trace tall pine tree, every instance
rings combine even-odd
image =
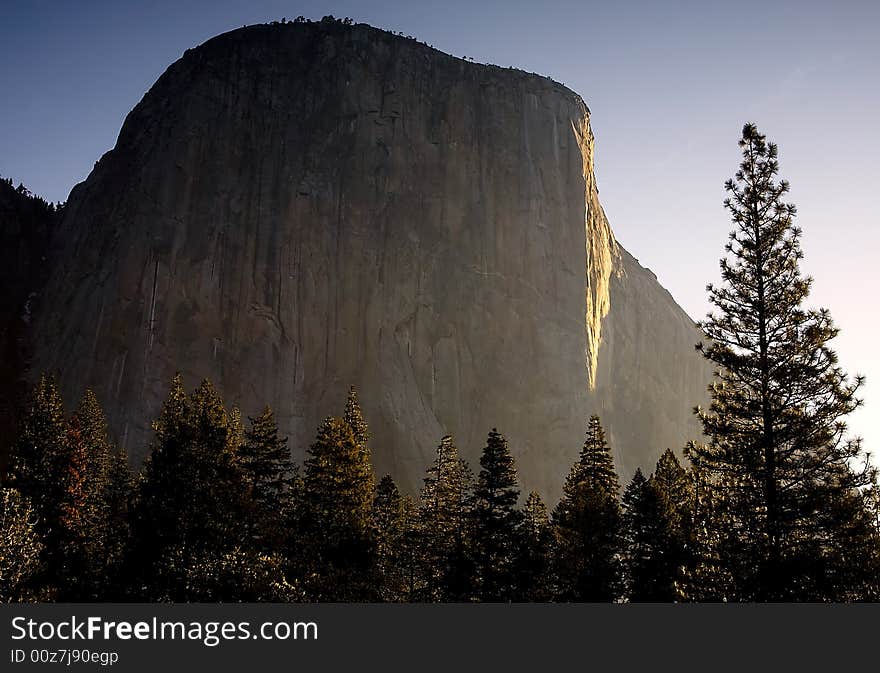
[[[801,230],[794,225],[795,207],[782,199],[789,190],[788,182],[778,180],[778,151],[753,124],[745,124],[740,142],[742,161],[735,177],[724,184],[729,196],[724,202],[734,224],[721,266],[722,286],[709,286],[709,297],[716,310],[701,325],[709,341],[697,348],[717,366],[710,408],[698,411],[708,443],[692,446],[691,457],[709,474],[709,484],[723,492],[732,531],[738,531],[738,554],[731,567],[740,600],[787,600],[832,599],[847,596],[847,588],[834,579],[847,556],[846,522],[838,518],[857,517],[859,508],[846,506],[875,476],[862,459],[860,442],[846,437],[845,417],[861,404],[857,394],[862,378],[848,379],[829,344],[838,332],[827,310],[804,308],[812,280],[799,272]]]
[[[132,545],[129,570],[135,578],[134,596],[151,600],[196,600],[205,593],[192,583],[191,569],[199,565],[216,562],[232,550],[247,547],[246,517],[251,505],[246,477],[237,455],[241,432],[239,423],[225,409],[221,399],[209,381],[205,381],[187,398],[178,374],[174,378],[160,416],[154,424],[155,440],[137,488],[137,497],[132,517]],[[217,595],[214,600],[224,600],[225,596]]]
[[[687,520],[688,482],[687,472],[671,449],[667,449],[658,460],[653,474],[650,479],[660,496],[665,500],[673,518],[673,526],[678,529],[684,534],[688,526]]]
[[[64,514],[62,523],[66,539],[66,570],[64,600],[85,600],[108,599],[115,593],[115,578],[120,562],[126,532],[122,524],[126,514],[130,483],[130,475],[125,457],[111,441],[106,420],[96,397],[91,390],[86,390],[74,414],[68,423],[69,462],[67,486],[63,503]]]
[[[419,505],[410,494],[403,494],[402,498],[401,507],[403,514],[403,533],[399,541],[398,553],[399,571],[402,575],[403,585],[402,600],[412,602],[425,599],[425,588],[427,584],[425,577],[425,567],[423,562],[425,555],[421,526]]]
[[[652,480],[646,480],[639,468],[623,494],[624,550],[628,598],[633,602],[671,602],[677,598],[675,585],[680,558],[678,553],[672,519],[672,512]]]
[[[607,602],[616,600],[622,595],[621,534],[621,512],[618,498],[619,484],[612,458],[599,418],[593,415],[589,421],[585,441],[578,460],[572,467],[563,487],[563,496],[553,512],[552,520],[556,540],[554,565],[557,599],[565,601],[590,602]]]
[[[519,495],[515,462],[504,437],[494,427],[489,434],[480,462],[481,467],[474,490],[472,514],[472,529],[475,565],[476,595],[482,601],[509,601],[514,598],[516,585],[514,568],[517,531],[520,515],[516,508]]]
[[[375,544],[373,575],[378,600],[389,602],[401,602],[408,599],[408,570],[406,562],[406,548],[408,530],[407,511],[407,504],[390,475],[385,475],[378,484],[373,504],[373,525]]]
[[[125,553],[130,544],[130,509],[134,491],[134,477],[125,450],[117,446],[113,450],[108,471],[105,495],[107,511],[106,537],[104,543],[104,600],[116,600],[125,594],[125,586],[127,579],[123,574]]]
[[[70,449],[68,428],[64,413],[63,401],[55,377],[43,375],[33,388],[19,425],[19,432],[13,447],[9,482],[32,506],[36,519],[36,532],[42,543],[41,577],[35,580],[50,588],[56,588],[63,583],[65,560],[64,550],[68,547],[62,522],[70,477]]]
[[[267,405],[259,416],[250,419],[250,426],[244,435],[244,439],[238,454],[242,465],[251,487],[254,506],[250,528],[257,548],[274,549],[280,545],[285,534],[286,522],[289,516],[289,489],[296,476],[296,468],[292,461],[286,438],[279,437],[278,427],[272,409]]]
[[[340,418],[327,418],[320,428],[305,463],[304,492],[307,528],[304,532],[312,558],[312,578],[309,587],[315,599],[344,601],[365,600],[372,596],[366,577],[371,564],[372,544],[372,508],[374,493],[374,479],[368,451],[359,442],[349,423]]]
[[[551,556],[553,541],[553,535],[546,506],[537,491],[532,491],[527,498],[522,510],[517,537],[518,542],[516,557],[516,593],[515,600],[529,602],[546,602],[552,600],[551,563]]]
[[[682,573],[694,551],[694,523],[693,514],[690,508],[691,491],[688,473],[671,449],[667,449],[658,460],[653,474],[649,480],[656,491],[670,524],[670,545],[666,551],[671,564],[676,567],[676,585],[679,581]],[[676,599],[680,598],[676,589]]]
[[[422,546],[420,562],[426,583],[418,599],[430,601],[464,601],[473,599],[473,563],[469,525],[470,521],[472,474],[468,465],[459,455],[458,450],[451,436],[445,435],[438,446],[435,459],[427,471],[422,492],[419,512]]]

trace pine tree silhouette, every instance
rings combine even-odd
[[[701,323],[708,340],[697,348],[717,366],[710,409],[698,411],[708,443],[691,446],[691,457],[710,476],[709,485],[724,491],[719,501],[727,508],[728,528],[718,533],[739,536],[729,544],[738,551],[730,567],[742,600],[833,600],[847,595],[857,568],[841,574],[839,566],[846,565],[848,538],[840,535],[860,514],[861,489],[876,480],[862,454],[859,440],[847,439],[844,418],[862,404],[856,394],[864,379],[847,377],[829,344],[838,333],[827,310],[803,308],[813,281],[799,272],[801,230],[793,224],[795,206],[782,200],[789,189],[787,181],[778,181],[778,151],[753,124],[745,124],[739,144],[743,159],[735,176],[724,185],[729,195],[724,204],[734,224],[721,266],[722,286],[709,286],[709,297],[716,310]]]
[[[621,512],[618,498],[619,484],[610,451],[599,418],[593,415],[589,421],[585,441],[578,460],[572,467],[563,487],[563,495],[552,516],[556,541],[554,565],[557,599],[567,601],[607,602],[616,600],[622,595],[621,536]]]

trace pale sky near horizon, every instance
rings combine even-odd
[[[735,172],[740,154],[736,144],[743,122],[752,121],[780,147],[780,174],[791,182],[790,200],[797,204],[805,254],[803,269],[816,279],[809,304],[827,307],[842,331],[834,343],[845,370],[866,375],[865,406],[849,423],[880,465],[880,351],[877,347],[880,231],[874,198],[880,183],[880,77],[880,2],[589,2],[585,1],[503,2],[335,1],[321,2],[204,0],[131,2],[123,0],[84,2],[0,0],[0,175],[19,181],[48,200],[65,200],[72,186],[86,177],[97,159],[113,146],[125,116],[158,77],[183,51],[221,32],[250,24],[303,15],[316,20],[327,13],[407,34],[452,54],[551,76],[581,94],[591,109],[600,197],[619,242],[652,271],[690,315],[698,320],[708,309],[704,285],[719,280],[718,261],[731,224],[722,206],[723,182]]]

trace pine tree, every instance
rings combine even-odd
[[[303,476],[300,472],[297,465],[292,463],[292,469],[287,489],[283,496],[281,523],[283,527],[277,546],[277,550],[285,560],[285,568],[287,576],[297,581],[302,590],[306,591],[304,580],[312,570],[313,564],[309,556],[312,550],[308,543],[314,527],[309,514],[305,496],[305,485]]]
[[[32,600],[39,597],[38,587],[34,586],[40,569],[42,546],[36,528],[36,514],[29,501],[13,488],[1,488],[0,493],[0,603]]]
[[[86,444],[78,419],[74,416],[68,423],[68,454],[63,494],[59,507],[58,531],[56,552],[59,558],[57,584],[59,588],[58,599],[66,601],[88,598],[90,584],[98,573],[93,566],[93,518],[89,509],[89,458]]]
[[[667,449],[658,460],[653,473],[649,480],[656,491],[670,526],[670,544],[666,552],[670,563],[676,567],[676,584],[694,552],[694,519],[689,505],[691,497],[691,484],[687,472],[671,449]]]
[[[617,600],[622,594],[622,570],[620,557],[621,512],[618,498],[619,484],[608,445],[598,417],[593,415],[589,421],[586,438],[578,460],[572,467],[563,487],[563,495],[552,516],[556,542],[554,565],[557,599],[565,601],[607,602]]]
[[[550,581],[553,535],[546,506],[538,492],[532,490],[523,507],[517,533],[516,574],[517,584],[515,600],[529,602],[549,602],[552,598],[552,585]]]
[[[709,443],[692,445],[691,455],[697,464],[709,472],[708,484],[723,491],[732,529],[740,533],[738,557],[732,560],[738,596],[744,600],[786,600],[831,599],[847,593],[845,587],[830,588],[830,574],[847,556],[846,541],[837,534],[847,526],[828,513],[842,511],[843,504],[876,479],[871,468],[855,468],[861,456],[860,441],[847,439],[844,418],[861,404],[856,394],[864,379],[849,380],[828,343],[839,333],[827,310],[804,309],[812,281],[800,274],[800,229],[794,226],[795,206],[782,201],[790,186],[784,180],[776,182],[778,150],[751,124],[745,124],[740,142],[743,158],[736,176],[724,185],[729,197],[724,201],[734,224],[721,266],[723,286],[709,286],[709,297],[716,310],[701,325],[709,341],[697,347],[717,368],[710,409],[697,411]]]
[[[832,499],[817,528],[833,531],[832,535],[823,535],[820,531],[814,543],[815,547],[809,559],[812,563],[804,563],[801,586],[808,588],[798,598],[813,600],[817,596],[825,600],[844,601],[880,601],[880,529],[877,525],[875,504],[872,500],[876,494],[875,487],[869,490],[852,490]],[[828,554],[826,548],[832,545],[839,545],[840,553]]]
[[[121,548],[117,538],[111,541],[109,525],[115,515],[109,498],[110,480],[115,458],[106,422],[97,400],[91,391],[86,391],[75,413],[69,419],[65,419],[61,397],[54,379],[44,376],[34,389],[22,423],[21,433],[17,441],[11,478],[34,503],[40,525],[39,531],[44,543],[43,583],[56,588],[55,598],[62,600],[94,600],[109,596],[113,586],[112,577],[120,559]]]
[[[280,438],[272,409],[267,405],[258,417],[249,419],[251,425],[244,435],[244,440],[239,451],[240,460],[253,490],[254,509],[251,527],[257,546],[266,549],[277,548],[284,536],[288,511],[288,491],[297,474],[287,444],[287,438]]]
[[[679,557],[672,521],[672,512],[654,484],[653,480],[646,480],[639,468],[623,494],[624,552],[628,596],[631,602],[671,602],[677,598],[675,585],[679,564]]]
[[[473,565],[469,529],[472,474],[466,462],[460,458],[452,437],[446,434],[438,445],[436,458],[428,469],[421,494],[419,513],[423,555],[420,559],[425,579],[425,587],[420,599],[430,601],[464,601],[473,599]]]
[[[131,560],[138,583],[134,589],[137,596],[153,600],[189,600],[202,593],[188,581],[188,568],[206,558],[219,558],[231,550],[246,546],[246,515],[251,506],[246,478],[237,455],[240,426],[224,409],[222,401],[210,382],[204,381],[187,399],[179,374],[174,379],[159,418],[154,424],[155,439],[138,486],[136,503],[132,516],[132,548]],[[215,596],[214,600],[223,600],[224,596]]]
[[[64,560],[62,550],[64,545],[61,521],[69,475],[70,452],[68,430],[61,396],[55,378],[43,375],[33,389],[19,426],[19,432],[13,447],[10,477],[10,483],[33,508],[37,523],[35,530],[43,546],[43,555],[41,561],[42,583],[50,587],[57,587],[63,574]]]
[[[56,525],[64,488],[68,454],[67,433],[62,399],[54,377],[43,375],[32,391],[19,426],[19,433],[14,444],[11,465],[11,482],[32,505],[37,515],[41,519],[44,532]]]
[[[866,573],[866,584],[860,600],[875,602],[880,602],[880,485],[876,484],[864,493],[866,514],[864,524],[871,533],[865,537],[874,540],[868,544],[864,554],[865,558],[863,565],[874,571]]]
[[[365,600],[368,596],[368,588],[363,580],[371,562],[371,514],[374,490],[374,478],[368,454],[358,442],[348,422],[338,418],[327,418],[319,429],[316,440],[309,450],[305,465],[304,496],[309,525],[306,535],[312,555],[314,580],[309,587],[316,599],[323,600]]]
[[[688,481],[687,472],[671,449],[667,449],[658,460],[653,474],[650,479],[658,493],[666,502],[671,511],[673,518],[673,527],[681,529],[686,528],[686,509],[688,498]]]
[[[367,447],[370,437],[370,433],[362,412],[355,387],[351,385],[347,398],[343,418],[349,425],[354,435],[355,440],[360,449],[369,455]]]
[[[113,491],[123,485],[113,480],[120,478],[128,479],[127,463],[111,442],[105,417],[94,393],[86,390],[75,413],[68,423],[69,464],[62,523],[66,540],[65,556],[67,565],[63,599],[68,600],[93,600],[103,598],[112,588],[111,578],[120,561],[121,547],[117,536],[125,533],[117,526],[127,504],[128,493],[120,494]]]
[[[734,489],[721,487],[711,483],[712,477],[708,470],[695,463],[687,470],[688,488],[687,512],[690,525],[688,537],[688,552],[676,583],[677,600],[688,602],[728,602],[737,600],[730,560],[739,550],[736,534],[729,515],[724,493]],[[730,478],[717,474],[714,479],[718,480]],[[690,458],[690,447],[684,452]]]
[[[424,562],[425,552],[421,527],[419,506],[409,494],[403,494],[401,500],[401,505],[403,525],[403,531],[399,541],[399,553],[398,558],[399,568],[402,580],[402,588],[401,601],[412,602],[418,600],[424,600],[426,593],[427,580],[424,572],[425,566]]]
[[[508,601],[513,599],[516,585],[514,571],[516,536],[519,520],[519,513],[516,508],[519,495],[515,462],[504,437],[494,427],[489,434],[480,462],[481,467],[474,490],[472,513],[472,528],[477,596],[482,601]]]
[[[127,577],[123,576],[125,553],[130,544],[130,509],[134,491],[134,477],[125,450],[120,447],[115,447],[110,457],[105,495],[107,512],[106,538],[104,544],[104,590],[102,600],[117,600],[125,595]]]
[[[407,569],[404,564],[404,546],[407,533],[406,504],[396,485],[390,475],[385,475],[378,484],[373,504],[373,525],[375,544],[375,550],[373,575],[379,601],[400,602],[408,599]]]

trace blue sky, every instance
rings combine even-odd
[[[113,146],[124,117],[166,67],[186,50],[218,33],[248,24],[301,15],[316,19],[331,13],[408,34],[453,54],[548,75],[580,93],[591,109],[600,197],[619,241],[655,274],[694,318],[706,312],[705,284],[719,278],[717,262],[730,225],[722,206],[724,180],[735,172],[739,154],[736,142],[744,121],[754,121],[780,148],[781,175],[792,182],[791,200],[798,206],[805,253],[804,270],[816,278],[811,302],[828,308],[843,331],[835,343],[845,369],[867,375],[866,405],[850,425],[880,455],[880,351],[877,347],[880,232],[875,197],[880,179],[880,76],[880,2],[628,2],[624,1],[464,2],[316,2],[246,1],[55,2],[0,0],[0,172],[51,200],[64,200],[73,184],[85,178],[100,155]]]

